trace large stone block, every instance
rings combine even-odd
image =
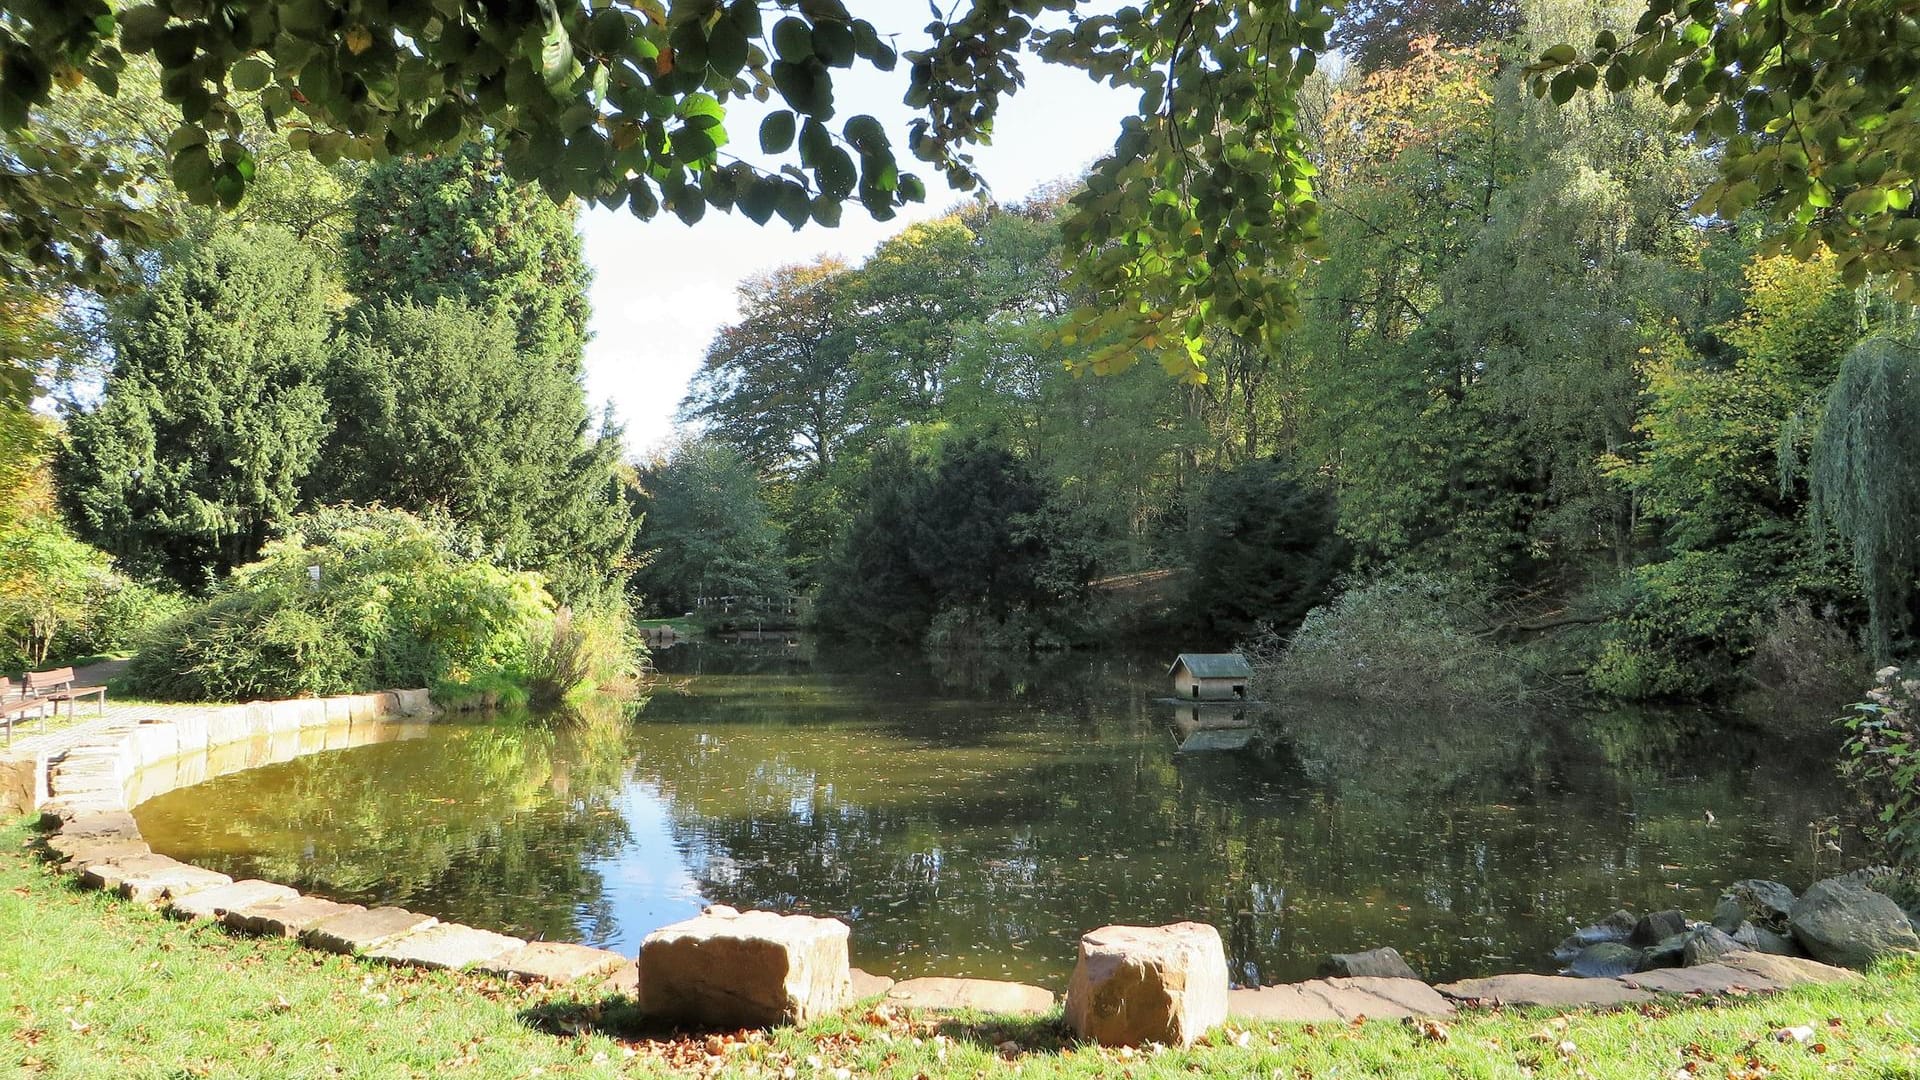
[[[0,817],[10,818],[31,812],[40,802],[41,764],[34,755],[24,754],[0,758]]]
[[[133,875],[182,866],[178,861],[163,855],[150,853],[143,855],[121,855],[88,862],[81,867],[81,882],[85,887],[113,891],[117,891],[122,883]]]
[[[666,1020],[719,1028],[768,1026],[783,1023],[803,1023],[840,1008],[851,999],[847,925],[837,920],[759,911],[742,912],[718,904],[697,917],[656,930],[644,939],[639,954],[639,1001],[642,1012]]]
[[[127,786],[127,800],[129,805],[137,806],[148,800],[178,788],[178,757],[170,757],[144,767],[135,773]]]
[[[581,980],[607,976],[626,963],[625,957],[617,953],[572,943],[540,941],[530,943],[480,965],[480,970],[518,980],[563,985]]]
[[[146,721],[137,726],[130,734],[129,738],[136,767],[147,767],[178,755],[181,750],[178,729],[173,723],[165,721]]]
[[[524,947],[524,940],[459,924],[442,923],[398,938],[364,953],[368,958],[398,965],[437,970],[460,970],[484,964]]]
[[[435,711],[428,689],[404,689],[394,691],[396,710],[397,715],[412,716],[429,715]]]
[[[204,713],[207,730],[207,743],[210,749],[247,741],[252,735],[251,719],[246,705],[233,705],[210,709]]]
[[[294,729],[298,725],[289,721],[277,702],[257,700],[245,703],[242,707],[247,718],[247,724],[250,734],[255,737],[268,736],[280,731]]]
[[[321,699],[320,700],[327,723],[350,723],[353,710],[353,695],[340,695]]]
[[[209,752],[204,749],[184,753],[173,762],[175,788],[191,787],[209,780]]]
[[[976,1010],[993,1013],[1017,1015],[1041,1015],[1053,1011],[1054,995],[1043,988],[1012,982],[963,978],[926,977],[897,982],[884,991],[890,1000],[910,1007],[938,1011]]]
[[[288,900],[300,896],[297,891],[287,886],[254,879],[247,879],[189,894],[174,900],[169,907],[169,913],[181,919],[223,920],[229,912],[266,904]]]
[[[1592,979],[1531,974],[1505,974],[1438,985],[1434,988],[1453,1000],[1495,1005],[1536,1006],[1556,1008],[1614,1008],[1654,1001],[1652,994],[1613,979]]]
[[[1920,939],[1900,908],[1891,899],[1856,882],[1837,877],[1813,885],[1792,905],[1789,922],[1792,935],[1813,958],[1831,965],[1862,969],[1877,959],[1897,953],[1920,950]]]
[[[1185,1047],[1227,1018],[1229,981],[1224,950],[1218,931],[1208,924],[1186,922],[1159,927],[1108,926],[1082,935],[1077,963],[1070,981],[1065,1008],[1067,1023],[1079,1036],[1107,1045],[1134,1046],[1150,1042]]]
[[[437,924],[438,919],[393,907],[381,907],[346,912],[323,920],[306,929],[301,935],[303,942],[312,947],[343,954],[354,954],[378,948],[404,936],[427,929]]]
[[[367,910],[361,905],[340,903],[313,896],[297,896],[292,898],[228,911],[222,920],[230,928],[264,936],[295,938],[321,923],[334,918]]]
[[[232,884],[232,879],[228,875],[188,864],[177,864],[170,867],[157,867],[124,875],[118,886],[119,894],[132,901],[153,906],[194,893]]]
[[[173,717],[171,721],[175,728],[179,752],[183,755],[206,751],[208,744],[209,723],[206,711],[197,711]]]

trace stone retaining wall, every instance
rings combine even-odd
[[[319,752],[424,735],[426,720],[435,710],[426,690],[399,690],[366,694],[168,710],[162,715],[105,719],[24,741],[0,758],[0,809],[10,814],[38,810],[49,854],[85,884],[166,909],[179,918],[215,920],[242,932],[298,937],[312,947],[365,955],[377,961],[429,968],[478,967],[508,977],[555,982],[608,977],[632,963],[617,954],[573,944],[522,940],[395,909],[336,903],[269,882],[241,881],[152,852],[141,836],[130,808],[161,794],[220,776]]]
[[[360,955],[374,961],[430,968],[475,969],[514,978],[560,983],[597,979],[604,988],[634,995],[639,970],[632,959],[577,944],[527,941],[394,908],[369,908],[301,895],[281,884],[241,881],[152,852],[141,836],[130,808],[163,793],[216,777],[313,753],[420,735],[435,707],[423,689],[335,697],[168,709],[162,714],[103,719],[17,743],[0,756],[0,813],[39,811],[49,854],[86,884],[167,909],[179,918],[216,920],[239,932],[299,938],[311,947]],[[1224,966],[1211,977],[1224,999],[1213,1011],[1245,1020],[1332,1020],[1451,1015],[1455,1002],[1562,1007],[1611,1007],[1653,1000],[1655,994],[1701,995],[1778,989],[1795,983],[1856,978],[1852,973],[1806,960],[1739,952],[1702,966],[1600,980],[1513,974],[1434,987],[1412,977],[1333,978],[1283,986],[1228,991]],[[854,971],[853,985],[914,1007],[951,1008],[955,1003],[1024,1012],[1050,1011],[1053,997],[1043,989],[972,980],[918,980],[898,985]]]

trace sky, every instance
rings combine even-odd
[[[810,224],[796,233],[777,217],[761,227],[738,215],[712,212],[691,228],[669,214],[641,222],[625,210],[588,209],[581,218],[585,257],[593,270],[591,339],[585,352],[588,400],[595,406],[611,401],[635,456],[644,457],[671,438],[678,405],[714,334],[737,315],[737,283],[755,273],[832,254],[857,263],[885,239],[913,222],[937,216],[969,196],[947,189],[943,178],[912,158],[904,140],[910,113],[900,102],[907,70],[903,62],[893,73],[836,71],[836,132],[846,118],[865,111],[886,123],[905,171],[915,171],[927,182],[928,200],[886,223],[873,222],[856,202],[849,202],[838,229]],[[1138,94],[1096,84],[1079,72],[1026,60],[1027,86],[1002,109],[991,145],[975,149],[976,160],[996,199],[1014,202],[1045,183],[1078,175],[1112,146],[1121,118],[1135,108]],[[733,105],[728,125],[736,143],[754,147],[762,108],[751,101]]]

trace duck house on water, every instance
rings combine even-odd
[[[1176,699],[1206,701],[1245,701],[1248,697],[1248,688],[1253,672],[1247,660],[1237,653],[1213,654],[1188,653],[1178,655],[1169,672],[1173,680]]]

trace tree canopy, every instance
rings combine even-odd
[[[499,141],[507,172],[552,194],[696,222],[709,206],[753,218],[832,224],[852,199],[878,218],[924,196],[924,182],[902,169],[889,134],[871,115],[840,116],[835,74],[860,64],[889,70],[902,58],[890,35],[837,0],[780,2],[769,19],[754,0],[567,2],[502,7],[482,0],[111,4],[109,0],[14,0],[0,6],[0,128],[9,133],[0,184],[7,234],[28,264],[93,263],[130,225],[114,195],[128,180],[85,134],[34,121],[37,113],[86,84],[114,93],[131,57],[152,56],[180,122],[164,139],[167,172],[197,201],[237,206],[258,176],[259,156],[242,116],[253,100],[294,145],[324,162],[447,151],[488,134]],[[926,47],[908,51],[909,152],[963,190],[978,185],[969,148],[986,140],[1032,55],[1140,93],[1139,106],[1073,202],[1064,228],[1085,302],[1074,319],[1078,339],[1095,344],[1080,363],[1102,373],[1154,356],[1171,372],[1200,380],[1210,331],[1268,344],[1296,318],[1295,284],[1319,244],[1323,215],[1302,90],[1333,44],[1338,1],[1132,4],[1090,12],[1076,0],[977,0],[925,24]],[[1920,219],[1910,215],[1920,154],[1909,94],[1920,66],[1920,22],[1889,0],[1836,5],[1770,0],[1734,5],[1646,0],[1583,49],[1556,43],[1538,55],[1537,90],[1563,102],[1582,90],[1650,85],[1681,111],[1680,126],[1713,149],[1717,176],[1697,205],[1725,217],[1764,203],[1783,228],[1778,242],[1799,255],[1831,247],[1847,280],[1885,271],[1910,290],[1920,258]],[[728,104],[748,96],[780,103],[757,131],[757,161],[729,151]]]

